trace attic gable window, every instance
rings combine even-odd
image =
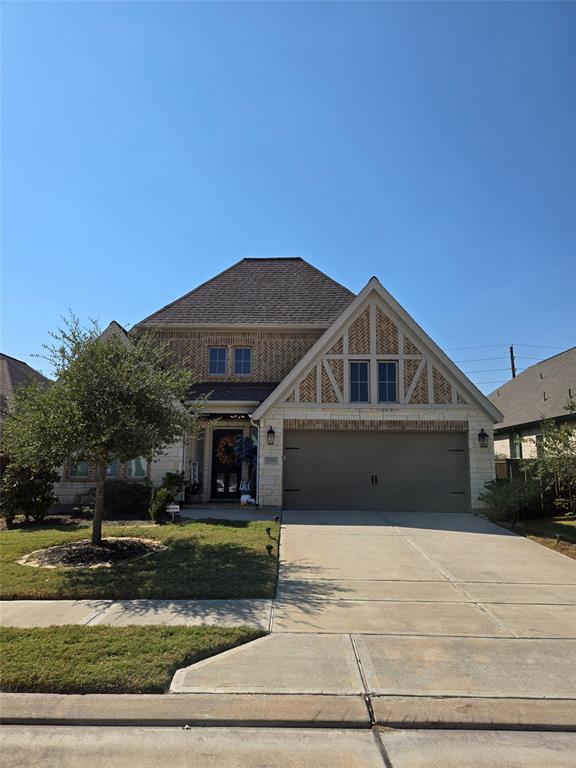
[[[394,362],[378,362],[378,398],[379,402],[397,402],[397,364]]]
[[[209,374],[214,375],[226,375],[226,347],[211,347],[209,350]]]
[[[369,365],[368,361],[350,362],[350,402],[369,402]]]
[[[234,349],[234,373],[237,375],[249,375],[251,372],[251,348],[239,348]]]

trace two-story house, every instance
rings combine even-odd
[[[208,411],[210,422],[200,439],[184,438],[148,464],[143,459],[136,469],[158,484],[166,471],[184,471],[197,492],[192,500],[206,502],[238,499],[249,478],[247,464],[239,463],[232,448],[237,436],[251,437],[257,445],[256,487],[250,488],[261,506],[297,509],[363,509],[437,511],[464,511],[480,505],[476,498],[486,481],[494,478],[493,425],[502,415],[399,305],[374,276],[357,296],[300,258],[246,259],[241,261],[138,323],[133,330],[137,334],[152,330],[189,364],[197,381],[189,398],[210,392]],[[134,477],[135,467],[128,468],[128,476]]]

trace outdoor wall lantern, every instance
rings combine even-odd
[[[268,445],[274,445],[275,437],[275,432],[271,425],[267,432],[267,441]]]
[[[487,448],[489,444],[489,437],[488,432],[487,434],[483,428],[482,428],[479,434],[478,433],[479,444],[481,448]]]

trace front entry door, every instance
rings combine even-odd
[[[232,500],[240,498],[241,464],[237,459],[233,447],[237,438],[242,436],[242,430],[227,429],[213,431],[212,471],[211,496],[213,500]]]

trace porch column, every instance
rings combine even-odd
[[[283,418],[271,414],[260,421],[258,447],[258,501],[260,506],[272,507],[281,509],[283,501]],[[269,446],[267,434],[271,426],[274,431],[274,444]]]

